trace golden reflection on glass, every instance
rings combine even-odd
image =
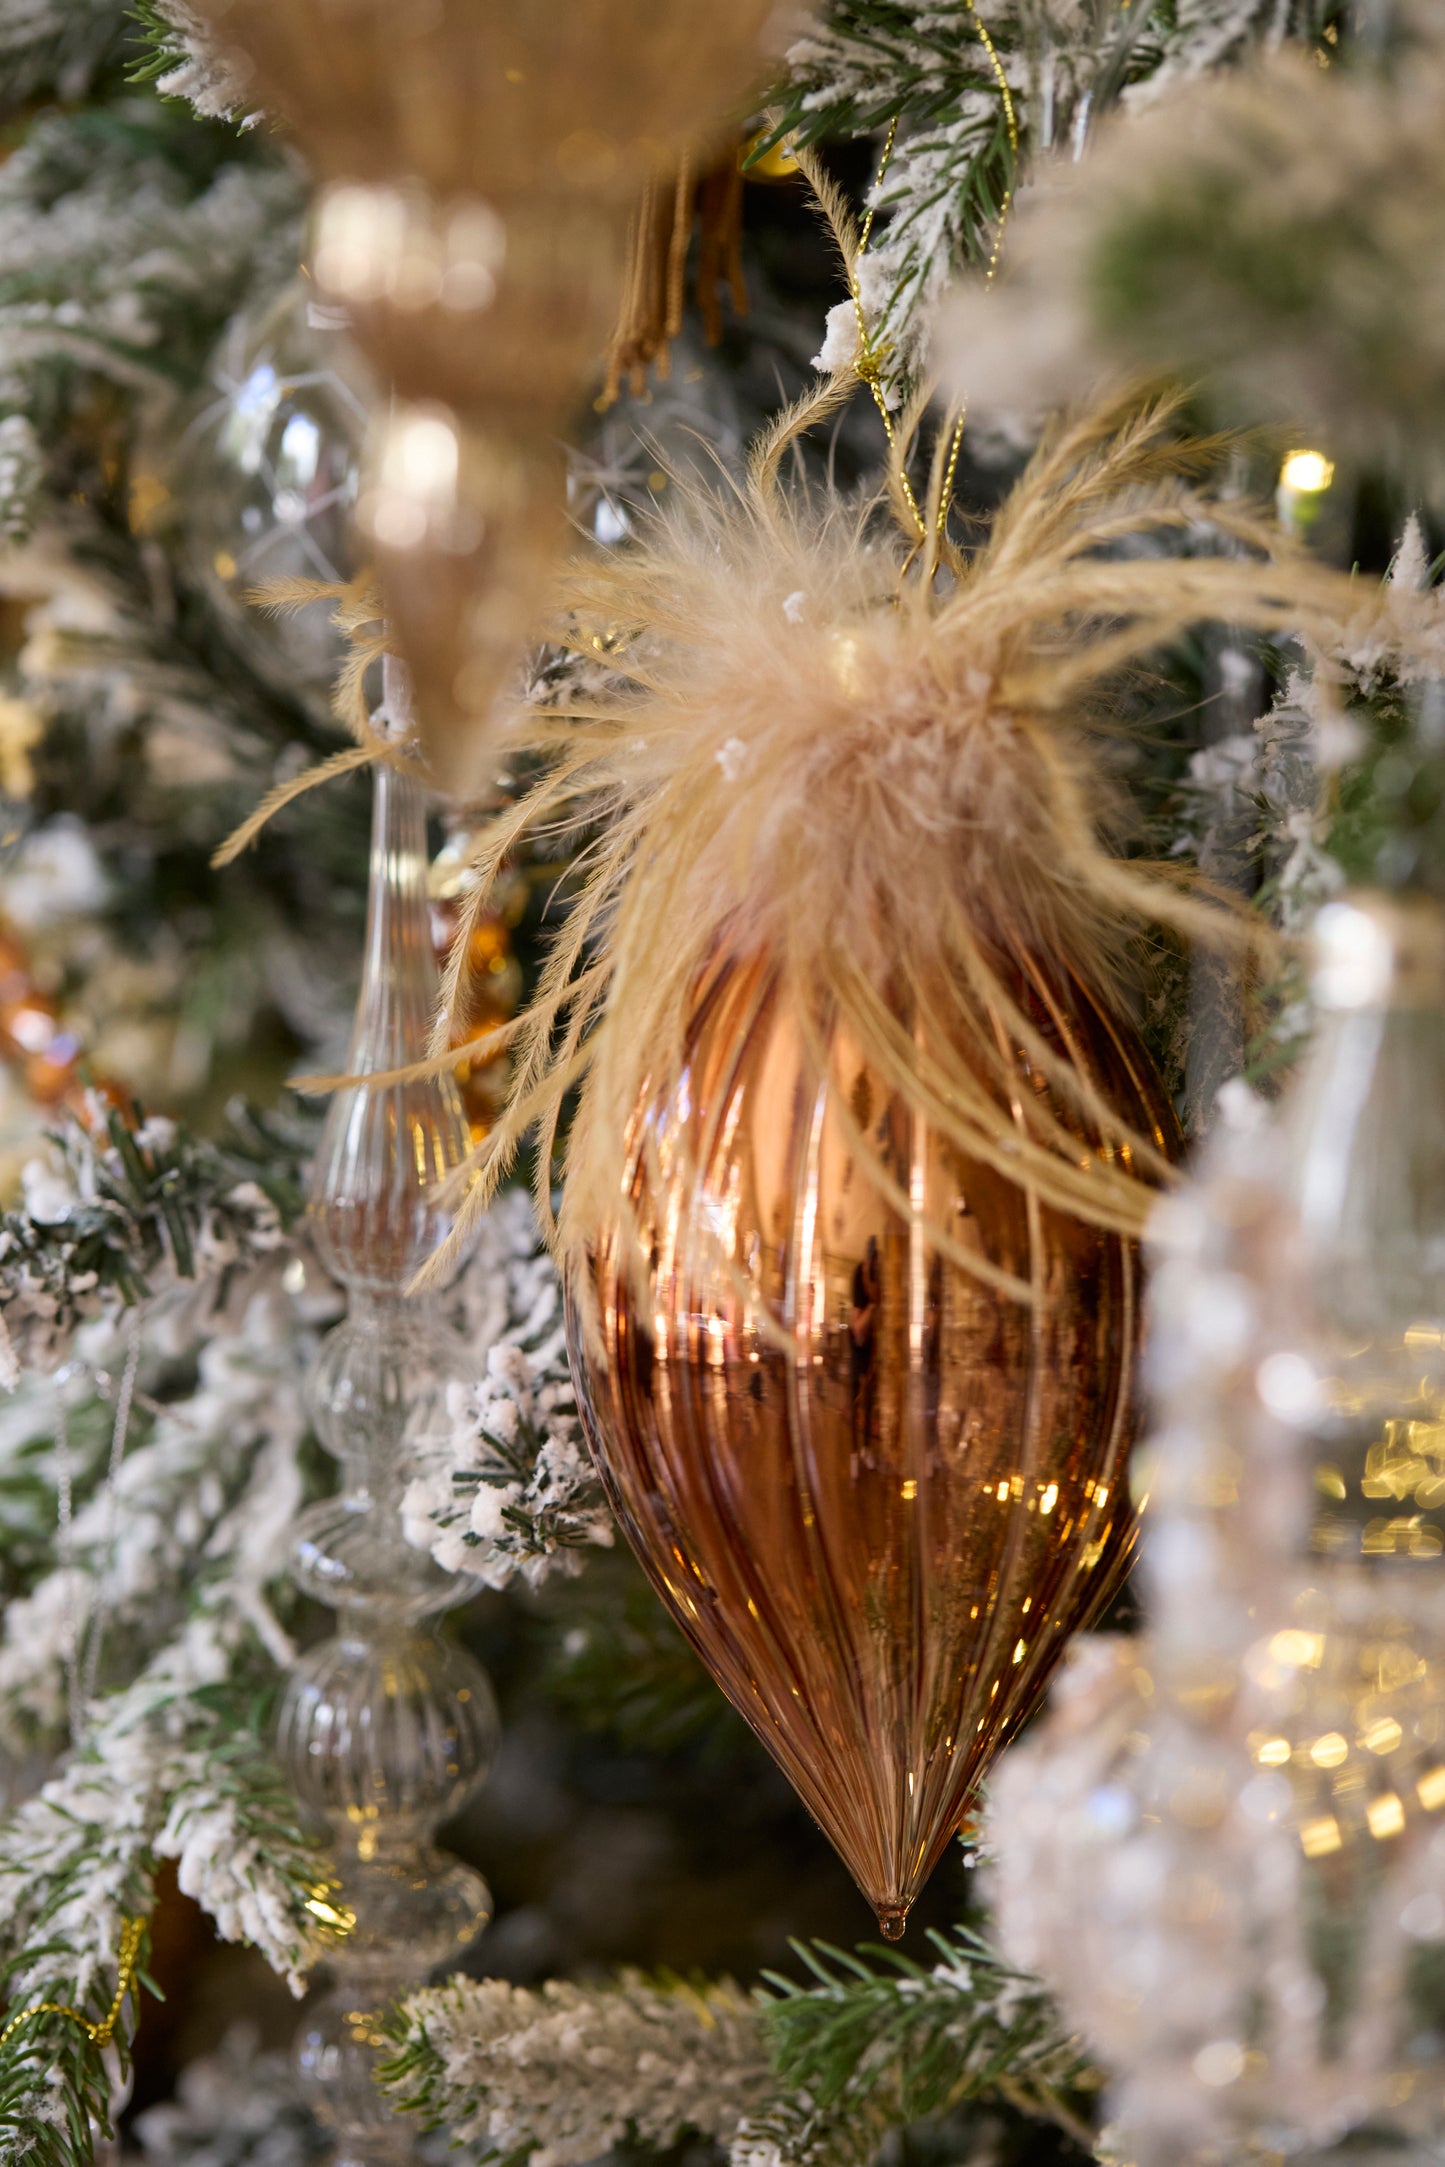
[[[993,1165],[961,1156],[870,1071],[841,1025],[832,1031],[822,1080],[766,966],[721,968],[700,997],[684,1087],[672,1105],[639,1108],[629,1180],[640,1254],[629,1257],[615,1229],[592,1260],[601,1350],[574,1348],[588,1430],[621,1524],[667,1606],[718,1682],[776,1757],[893,1937],[960,1820],[989,1759],[1033,1710],[1065,1640],[1116,1588],[1135,1539],[1128,1485],[1140,1274],[1135,1245],[1039,1206]],[[1172,1147],[1173,1117],[1137,1040],[1086,995],[1036,973],[1015,988],[1034,1023],[1127,1119]],[[1040,1292],[1032,1312],[932,1249],[923,1216]],[[881,1197],[853,1147],[861,1129],[913,1214]],[[1082,1117],[1059,1105],[1054,1116],[1097,1152]],[[644,1131],[663,1177],[650,1178]]]

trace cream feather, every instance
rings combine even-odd
[[[558,614],[603,687],[566,705],[516,714],[509,748],[542,759],[542,779],[478,847],[484,871],[528,825],[589,842],[586,871],[529,1008],[511,1029],[515,1087],[506,1115],[469,1164],[456,1242],[532,1131],[539,1141],[539,1204],[547,1214],[552,1144],[565,1094],[580,1086],[557,1239],[564,1258],[584,1252],[622,1207],[625,1160],[644,1090],[656,1103],[679,1078],[698,981],[719,957],[767,955],[807,1036],[822,1045],[826,1018],[841,1016],[870,1064],[963,1151],[999,1165],[1049,1203],[1121,1233],[1136,1233],[1165,1162],[1036,1030],[1009,989],[1025,959],[1049,959],[1108,998],[1117,991],[1131,933],[1149,919],[1215,943],[1255,937],[1243,913],[1167,869],[1121,857],[1098,745],[1124,672],[1202,619],[1323,641],[1375,603],[1297,551],[1264,516],[1201,496],[1192,478],[1219,448],[1177,440],[1171,406],[1135,402],[1064,424],[1045,442],[974,557],[946,548],[943,576],[927,577],[913,536],[877,515],[781,493],[776,431],[746,487],[693,496],[636,548],[578,562],[566,580]],[[1204,521],[1232,544],[1220,555],[1119,554],[1104,545],[1193,529]],[[996,1020],[1052,1081],[1055,1097],[1008,1112],[1014,1055],[999,1045]],[[1060,1108],[1082,1111],[1103,1142],[1084,1167]],[[967,1046],[967,1066],[930,1064],[919,1044]],[[899,999],[938,1031],[903,1030]]]

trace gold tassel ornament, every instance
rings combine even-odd
[[[707,345],[717,345],[722,332],[721,292],[725,290],[737,316],[746,316],[748,301],[741,256],[744,180],[738,156],[730,156],[699,175],[690,161],[684,159],[672,184],[649,183],[630,224],[622,306],[608,352],[606,380],[598,407],[614,404],[624,385],[635,398],[644,394],[649,368],[665,381],[670,371],[669,346],[682,327],[687,261],[694,229],[699,234],[694,293]]]

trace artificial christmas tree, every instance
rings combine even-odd
[[[713,892],[754,910],[743,873],[778,846],[769,940],[788,954],[788,1021],[836,1048],[861,1017],[877,1043],[879,1091],[832,1093],[855,1150],[834,1256],[835,1347],[879,1479],[854,1308],[868,1330],[867,1242],[850,1225],[865,1173],[890,1182],[918,1465],[899,1470],[898,1514],[943,1479],[929,1359],[959,1301],[929,1302],[940,1224],[1003,1325],[1027,1303],[989,1215],[953,1213],[986,1145],[1029,1212],[1090,1205],[1099,1243],[1133,1244],[1152,1183],[1171,1180],[1155,1129],[1054,1039],[1079,1036],[1056,995],[1086,948],[1090,999],[1139,1035],[1192,1139],[1241,1061],[1267,1085],[1313,1024],[1309,988],[1281,939],[1346,879],[1438,893],[1441,789],[1429,401],[1437,34],[1428,12],[1214,0],[1170,7],[830,0],[749,87],[709,83],[741,148],[719,186],[749,314],[705,325],[681,308],[686,168],[666,238],[665,281],[643,248],[627,292],[600,247],[554,307],[601,409],[566,419],[579,566],[537,609],[471,627],[488,654],[528,656],[491,713],[492,745],[426,845],[452,946],[428,1070],[489,1063],[465,1140],[491,1179],[526,1145],[542,1216],[572,1230],[571,1269],[611,1223],[626,1248],[621,1172],[677,1141],[647,1110],[690,1086],[676,1025],[747,927],[691,896],[687,852],[666,860],[668,791],[680,773],[717,825]],[[362,479],[317,413],[315,368],[259,329],[295,313],[347,231],[313,252],[308,137],[266,80],[242,75],[186,0],[29,0],[0,9],[1,1290],[17,1382],[0,1412],[0,2145],[17,2160],[82,2166],[119,2114],[122,2143],[152,2159],[303,2159],[319,2143],[292,2082],[226,2018],[292,2026],[260,1960],[297,1981],[354,1931],[346,1886],[274,1756],[287,1676],[312,1677],[331,1626],[285,1573],[292,1546],[354,1508],[330,1500],[304,1382],[341,1297],[303,1205],[319,1124],[287,1081],[344,1074],[368,861],[363,777],[384,746],[364,552],[306,554]],[[402,1397],[436,1416],[388,1475],[395,1589],[429,1580],[499,1684],[504,1742],[493,1782],[446,1833],[498,1898],[466,1974],[366,2021],[394,2050],[366,2141],[405,2156],[421,2120],[460,2130],[476,2155],[666,2148],[688,2138],[744,2158],[867,2159],[891,2128],[956,2160],[1047,2161],[1092,2143],[1100,2076],[1044,1995],[988,1952],[986,1919],[956,1850],[896,1957],[788,1946],[855,1932],[857,1897],[614,1542],[582,1444],[557,1269],[519,1191],[457,1190],[477,1251],[445,1293],[443,1363]],[[1201,377],[1187,431],[1127,393],[1097,433],[1112,487],[1087,498],[1057,576],[1053,515],[988,523],[1040,442],[1060,502],[1088,470],[1087,432],[1039,411],[1111,374]],[[352,586],[302,627],[347,666],[338,716],[325,670],[239,592],[271,515],[303,557],[271,568]],[[933,923],[970,866],[970,945],[933,992],[970,1026],[971,1063],[947,1063],[898,990],[924,970]],[[509,216],[527,223],[501,184],[439,256],[425,218],[387,242],[397,276],[497,275]],[[485,49],[491,11],[387,16],[387,92],[423,117],[447,86],[426,73],[436,27]],[[886,1640],[890,1678],[940,1644],[921,1579],[913,1612],[836,1584],[836,1646]],[[1039,793],[981,791],[979,732],[1090,811],[1085,857],[1039,845]],[[985,688],[938,645],[1010,569],[1011,622],[1032,628]],[[860,910],[872,977],[802,940],[808,821],[839,922]],[[899,817],[884,884],[827,763],[854,748]],[[990,866],[1051,989],[1052,1038],[983,921]],[[742,1208],[679,1183],[658,1254],[714,1242]],[[1079,1326],[1119,1383],[1137,1321],[1084,1299]],[[698,1329],[697,1388],[745,1424],[758,1404]],[[734,507],[686,537],[697,474],[719,459]],[[414,603],[484,605],[473,550]],[[750,765],[829,723],[785,793]],[[602,1309],[636,1318],[651,1251],[613,1276]],[[897,1123],[970,1149],[935,1182]],[[778,520],[755,547],[745,504],[748,448]],[[708,1316],[757,1303],[745,1244]],[[1211,415],[1290,431],[1275,444],[1199,436]],[[1044,1608],[1027,1543],[1007,1537],[1018,1604]],[[193,1900],[257,1965],[176,1926]],[[987,1427],[982,1357],[952,1449]],[[428,316],[430,363],[481,319]],[[1059,1351],[1037,1350],[1032,1405],[1063,1381]],[[588,1384],[586,1286],[573,1276],[579,1383]],[[669,904],[641,941],[627,882]],[[346,121],[345,11],[326,82]],[[757,1323],[760,1374],[801,1358]],[[980,963],[1003,1037],[980,1053]],[[847,1483],[839,1539],[868,1547]],[[763,1555],[743,1516],[728,1528],[755,1573]],[[1201,961],[1199,931],[1229,936],[1228,963]]]

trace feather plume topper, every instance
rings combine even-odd
[[[507,749],[541,757],[541,780],[489,830],[478,856],[480,910],[490,876],[524,831],[540,827],[582,850],[583,877],[529,1008],[502,1030],[515,1052],[513,1100],[477,1155],[457,1240],[532,1129],[539,1139],[539,1205],[547,1215],[551,1148],[564,1098],[579,1085],[557,1240],[564,1257],[579,1255],[622,1207],[623,1171],[644,1090],[655,1104],[680,1080],[699,981],[717,961],[766,954],[803,1029],[821,1047],[824,1019],[841,1017],[867,1062],[963,1150],[986,1158],[1043,1199],[1103,1227],[1137,1233],[1164,1162],[1038,1033],[1013,992],[1020,962],[1053,962],[1107,997],[1118,989],[1130,932],[1152,919],[1208,941],[1243,938],[1241,915],[1168,869],[1117,857],[1107,843],[1114,817],[1097,753],[1112,690],[1139,659],[1204,619],[1322,640],[1373,607],[1342,578],[1299,555],[1264,516],[1203,497],[1189,478],[1216,460],[1219,446],[1178,441],[1168,406],[1110,408],[1060,428],[1043,446],[975,555],[965,557],[933,529],[927,550],[872,509],[801,502],[774,482],[789,423],[761,448],[748,487],[695,498],[638,547],[574,565],[560,600],[567,641],[593,661],[585,693],[514,716]],[[1218,555],[1125,554],[1124,545],[1206,526],[1231,545]],[[469,923],[461,925],[433,1065],[454,1061]],[[1015,1054],[1000,1045],[997,1021],[1054,1086],[1017,1127]],[[1059,1106],[1077,1108],[1106,1143],[1085,1165]],[[939,1066],[921,1047],[964,1044],[968,1070]],[[902,1010],[940,1024],[938,1032],[901,1025]]]

